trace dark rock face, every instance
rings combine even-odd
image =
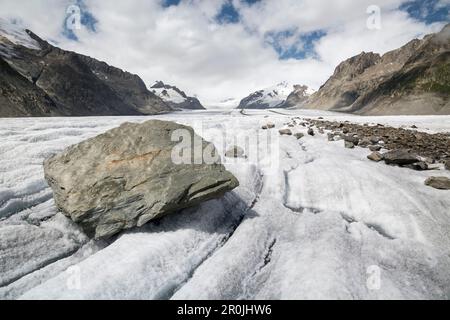
[[[211,150],[211,156],[217,155],[215,148],[207,142],[196,136],[192,128],[171,122],[153,120],[140,124],[126,123],[103,134],[70,147],[61,153],[51,157],[44,162],[45,177],[53,191],[56,205],[63,213],[81,226],[89,236],[97,238],[107,238],[125,229],[143,225],[149,221],[208,200],[219,197],[238,186],[238,180],[220,164],[220,159],[206,163],[203,157],[203,152],[194,152],[194,138],[202,140],[202,150]],[[176,129],[190,133],[191,143],[183,144],[183,154],[190,156],[187,162],[174,161],[174,153],[179,156],[179,142],[172,142],[172,135]]]
[[[450,190],[450,179],[446,177],[430,177],[425,181],[425,185],[432,187],[436,189],[445,190]]]
[[[139,77],[86,56],[56,48],[27,29],[28,36],[40,46],[36,50],[11,42],[0,33],[0,85],[0,117],[66,116],[124,115],[156,114],[171,111],[171,108],[147,89],[144,83]]]
[[[163,89],[159,90],[159,94],[154,90],[153,91],[170,106],[175,109],[180,108],[180,109],[199,110],[206,110],[197,98],[187,96],[185,92],[174,86],[168,85],[161,81],[157,81],[151,88],[152,89]],[[178,95],[178,99],[171,100],[174,98],[169,95],[168,90],[172,90]]]
[[[422,40],[414,40],[400,48],[387,53],[382,56],[374,53],[362,53],[343,62],[337,67],[334,73],[324,85],[304,103],[302,107],[306,108],[338,111],[371,115],[422,114],[450,114],[450,23],[441,32],[427,36]]]

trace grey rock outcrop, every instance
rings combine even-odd
[[[183,147],[184,155],[191,155],[191,161],[186,164],[171,160],[174,147],[179,147],[179,142],[172,142],[172,135],[175,130],[181,129],[189,133],[192,138],[200,139],[194,132],[192,128],[167,121],[150,120],[142,124],[126,123],[103,134],[70,147],[61,153],[51,157],[44,162],[45,177],[53,191],[56,205],[63,213],[81,226],[89,236],[97,238],[107,238],[125,229],[143,225],[149,221],[197,204],[207,200],[219,197],[238,186],[239,182],[220,162],[215,147],[201,139],[203,150],[210,150],[212,155],[218,158],[214,163],[205,163],[202,152],[194,152],[193,142]]]

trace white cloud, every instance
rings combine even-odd
[[[250,6],[234,0],[235,5],[241,13],[241,21],[237,24],[218,25],[214,19],[226,0],[184,0],[177,6],[163,8],[160,1],[134,0],[84,1],[98,21],[97,34],[84,29],[77,31],[79,43],[63,38],[61,32],[66,8],[72,1],[38,0],[25,2],[14,0],[0,0],[0,17],[20,17],[25,24],[44,38],[56,40],[61,47],[89,55],[139,75],[150,85],[156,80],[161,80],[178,86],[190,94],[197,94],[204,103],[209,104],[232,97],[240,98],[255,90],[286,80],[292,83],[306,84],[316,89],[331,75],[337,63],[364,50],[382,53],[402,45],[413,38],[437,30],[441,25],[427,25],[411,19],[405,14],[396,10],[401,0],[377,0],[382,10],[382,30],[367,30],[366,25],[366,8],[372,1],[278,0],[264,0]],[[317,44],[318,59],[293,60],[279,60],[278,54],[266,41],[267,33],[294,30],[294,37],[282,40],[282,45],[303,45],[296,40],[300,34],[322,29],[328,33]]]

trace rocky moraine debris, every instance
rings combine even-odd
[[[380,124],[357,124],[346,121],[342,122],[325,120],[322,118],[315,119],[295,117],[291,119],[291,124],[299,125],[307,128],[309,134],[314,133],[314,127],[318,133],[327,135],[327,140],[331,142],[341,140],[343,140],[345,148],[354,149],[356,146],[364,148],[368,148],[371,152],[367,157],[370,161],[379,162],[384,161],[385,164],[403,167],[418,171],[444,169],[450,170],[450,133],[439,133],[433,134],[417,131],[417,126],[412,126],[408,129],[391,127]],[[450,189],[449,184],[449,179],[445,177],[431,177],[424,183],[433,188],[444,190]]]
[[[332,121],[317,119],[303,119],[306,123],[319,129],[328,130],[327,136],[329,141],[334,141],[338,139],[342,139],[347,143],[366,148],[373,152],[385,149],[393,152],[387,154],[386,163],[398,165],[408,165],[419,162],[420,158],[424,159],[429,163],[441,163],[445,164],[450,161],[450,136],[446,133],[438,133],[432,134],[410,129],[389,127],[381,124],[370,125],[368,124],[358,124],[347,122]]]
[[[45,177],[53,191],[56,205],[63,213],[81,226],[89,236],[97,238],[107,238],[125,229],[143,225],[150,221],[211,199],[219,197],[239,186],[238,180],[220,164],[220,159],[211,163],[205,163],[202,152],[194,152],[194,139],[200,139],[204,150],[210,150],[212,155],[218,154],[214,146],[194,134],[193,128],[166,121],[151,120],[141,124],[127,123],[98,136],[70,147],[61,153],[51,157],[44,162]],[[192,141],[181,148],[179,142],[172,141],[172,133],[180,129],[189,133]],[[184,161],[173,161],[174,148],[180,148],[178,154],[191,155]]]

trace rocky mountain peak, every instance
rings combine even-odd
[[[361,74],[368,68],[380,62],[381,56],[378,54],[371,52],[367,53],[363,51],[361,54],[357,55],[346,60],[337,66],[334,73],[332,77],[342,79],[351,79]]]
[[[288,96],[292,91],[292,85],[285,81],[283,81],[273,86],[263,89],[254,92],[249,95],[240,101],[238,109],[254,109],[277,108],[282,107]]]
[[[309,108],[366,114],[450,114],[450,106],[449,102],[450,88],[449,84],[450,74],[450,28],[448,24],[438,33],[425,36],[422,40],[416,39],[395,50],[386,53],[382,56],[373,52],[359,54],[339,64],[334,73],[315,95],[311,97],[305,107]]]
[[[166,84],[162,81],[157,81],[151,86],[150,90],[155,94],[162,99],[173,108],[188,109],[205,109],[200,102],[196,97],[189,97],[186,93],[175,86],[170,85]]]

